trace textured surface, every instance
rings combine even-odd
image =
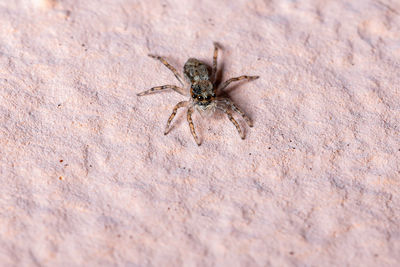
[[[400,91],[400,3],[394,0],[314,1],[275,0],[200,1],[68,0],[62,1],[28,0],[0,1],[0,261],[3,265],[54,266],[113,264],[129,266],[195,266],[262,266],[307,265],[398,266],[400,259]],[[247,137],[243,142],[228,119],[220,113],[210,117],[194,116],[195,126],[204,144],[198,148],[189,132],[184,112],[180,110],[168,136],[162,135],[166,121],[174,105],[185,98],[172,92],[138,98],[135,94],[156,85],[178,84],[173,75],[158,62],[146,56],[149,52],[161,55],[180,70],[187,58],[194,57],[212,63],[212,41],[217,41],[224,47],[219,62],[225,79],[243,74],[260,75],[260,79],[228,88],[229,96],[254,120],[254,128],[246,128]]]

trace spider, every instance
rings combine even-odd
[[[160,61],[170,70],[172,71],[177,79],[183,87],[190,88],[190,92],[191,98],[186,101],[182,101],[176,104],[167,122],[164,135],[168,134],[170,129],[170,125],[176,114],[178,109],[182,107],[187,107],[187,119],[191,133],[199,147],[201,144],[195,130],[192,118],[192,113],[196,110],[201,113],[204,112],[213,112],[217,109],[223,111],[236,128],[241,138],[244,139],[245,137],[244,133],[237,122],[232,115],[232,111],[236,112],[241,115],[250,127],[254,126],[248,116],[244,113],[229,99],[225,97],[217,96],[218,92],[222,92],[230,83],[237,81],[244,80],[251,81],[259,78],[259,76],[252,76],[244,75],[229,79],[217,87],[215,80],[216,80],[218,49],[218,44],[214,42],[213,64],[211,70],[208,65],[194,58],[189,58],[185,64],[183,70],[185,81],[181,76],[173,66],[172,66],[162,57],[150,54],[148,56]],[[180,94],[187,95],[186,90],[175,85],[165,85],[155,87],[137,94],[138,96],[142,96],[161,91],[171,89]]]

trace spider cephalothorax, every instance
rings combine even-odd
[[[209,80],[198,80],[200,81],[195,81],[191,86],[190,92],[194,103],[195,105],[199,105],[200,108],[204,110],[208,108],[214,100],[216,96],[215,93],[213,85]]]
[[[188,107],[187,114],[187,118],[191,132],[197,144],[199,145],[202,143],[198,139],[191,116],[195,108],[200,112],[218,109],[224,112],[235,126],[242,139],[244,139],[244,134],[237,121],[233,118],[231,110],[235,111],[243,117],[250,127],[252,127],[252,122],[229,98],[217,97],[217,89],[215,83],[215,78],[217,67],[218,46],[214,42],[214,48],[213,65],[211,71],[208,65],[194,58],[188,59],[184,66],[183,71],[187,86],[190,88],[190,94],[191,98],[187,101],[181,101],[174,107],[173,111],[168,120],[164,134],[168,133],[170,124],[175,116],[177,111],[181,107]],[[186,90],[180,87],[173,85],[165,85],[163,86],[154,87],[146,91],[139,93],[138,96],[146,95],[160,90],[171,89],[183,95],[187,95]],[[227,87],[232,82],[245,79],[250,81],[259,78],[258,76],[250,76],[245,75],[234,78],[232,78],[223,83],[218,89],[221,91]],[[149,56],[159,60],[174,73],[175,76],[182,85],[184,85],[183,79],[174,67],[173,67],[161,57],[152,55]]]

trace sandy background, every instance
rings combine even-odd
[[[315,1],[271,0],[138,1],[132,0],[67,0],[63,1],[27,0],[0,0],[0,260],[2,266],[307,266],[399,266],[400,259],[400,3],[393,0]],[[196,115],[194,121],[203,144],[199,148],[191,137],[184,110],[179,111],[170,134],[163,136],[166,121],[174,105],[186,97],[171,92],[138,98],[135,94],[156,85],[178,84],[173,75],[163,66],[146,55],[152,53],[164,56],[180,71],[190,56],[212,63],[212,41],[218,41],[223,47],[219,60],[223,80],[243,74],[260,75],[260,79],[230,87],[228,94],[254,121],[254,128],[246,128],[246,140],[241,140],[232,124],[221,113],[209,118]]]

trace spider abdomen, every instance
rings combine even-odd
[[[183,70],[185,78],[191,83],[201,80],[210,80],[210,71],[208,66],[204,63],[194,58],[189,58],[191,59],[188,59],[184,66]]]

